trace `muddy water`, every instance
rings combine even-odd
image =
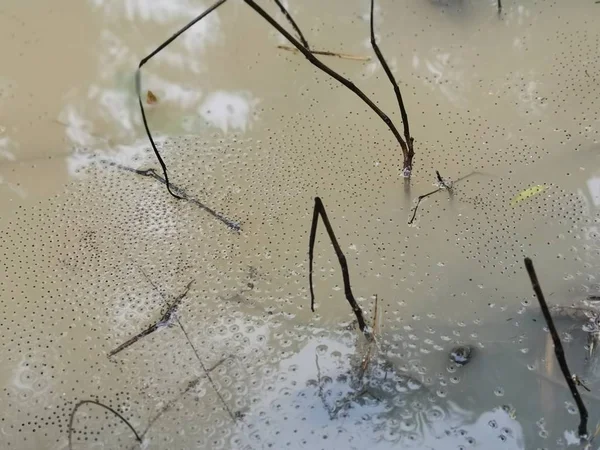
[[[600,199],[597,91],[600,81],[598,6],[591,2],[504,2],[500,16],[493,2],[441,1],[376,2],[378,42],[401,86],[415,140],[415,167],[408,194],[401,178],[401,151],[389,130],[358,98],[296,54],[276,47],[287,43],[243,2],[229,2],[189,31],[144,67],[141,84],[159,99],[147,108],[148,120],[168,166],[170,179],[196,202],[175,201],[157,180],[126,169],[159,169],[145,136],[134,88],[134,72],[140,59],[208,5],[196,2],[63,0],[35,9],[12,0],[1,6],[0,142],[1,236],[0,306],[2,315],[0,441],[6,449],[67,449],[71,413],[81,400],[95,400],[118,411],[141,437],[143,448],[435,448],[562,448],[574,442],[579,418],[564,382],[522,263],[524,256],[532,256],[549,303],[580,306],[587,295],[600,292],[597,216]],[[313,48],[372,58],[368,61],[320,58],[354,82],[402,127],[393,90],[368,44],[368,2],[306,2],[290,4],[291,11]],[[375,294],[378,299],[377,344],[370,348],[352,322],[335,253],[320,223],[315,250],[315,312],[311,313],[308,280],[308,242],[315,195],[321,197],[347,260],[354,294],[372,325]],[[96,405],[83,404],[73,418],[73,448],[137,448],[135,434],[113,414]],[[586,363],[584,321],[556,319],[571,368],[592,391],[581,392],[590,414],[589,431],[596,431],[600,382],[597,362]],[[159,320],[191,280],[192,284],[171,321],[110,358],[109,352]],[[435,169],[456,185],[424,199],[412,224],[408,225],[417,197],[436,188]],[[462,368],[450,363],[448,353],[458,343],[474,347],[474,359]],[[282,23],[286,23],[274,4],[264,5]],[[537,194],[514,201],[523,191]],[[371,356],[361,377],[365,355]]]

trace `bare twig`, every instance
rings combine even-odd
[[[390,119],[367,95],[350,81],[317,59],[306,46],[295,38],[287,31],[271,16],[252,0],[244,0],[244,2],[263,18],[282,35],[315,66],[342,84],[355,94],[375,112],[388,127],[401,146],[405,161],[409,152],[407,145]],[[160,154],[152,137],[147,121],[141,93],[141,68],[152,58],[176,39],[187,30],[225,3],[228,0],[219,0],[175,33],[152,52],[140,61],[136,74],[136,91],[145,129],[155,155],[160,163],[169,193],[179,200],[184,198],[172,189],[167,174],[167,168]],[[299,28],[294,22],[293,27],[299,32]],[[285,15],[290,20],[291,16],[289,12]],[[278,3],[280,9],[284,9],[282,4]]]
[[[576,384],[570,371],[566,360],[564,350],[542,291],[531,259],[527,257],[524,261],[530,280],[551,335],[554,345],[555,354],[566,382],[578,408],[580,416],[579,435],[582,440],[588,438],[587,427],[588,413],[579,393]]]
[[[320,215],[335,251],[342,271],[345,294],[347,300],[356,316],[360,330],[368,337],[368,333],[366,330],[366,325],[361,308],[356,301],[351,290],[348,265],[345,257],[338,242],[328,218],[323,203],[319,197],[315,197],[315,203],[311,228],[309,244],[309,280],[311,300],[311,311],[315,311],[314,307],[315,301],[313,283],[313,266],[314,248],[319,215]]]
[[[337,57],[343,59],[359,61],[364,61],[366,62],[372,59],[368,56],[359,56],[342,53],[328,51],[310,50],[311,53],[315,55],[330,56]],[[278,45],[277,48],[293,52],[294,53],[299,53],[299,50],[297,48],[285,45]]]
[[[238,232],[241,231],[241,227],[240,223],[229,219],[213,209],[207,206],[195,198],[189,196],[185,190],[172,183],[170,185],[170,190],[177,193],[179,198],[187,201],[202,209],[234,231]],[[166,179],[157,174],[154,169],[140,170],[125,166],[112,161],[103,160],[99,160],[100,163],[117,168],[121,170],[152,178],[164,184],[167,184]]]
[[[502,4],[501,0],[497,0],[497,6],[499,15],[500,14],[502,10]]]
[[[184,292],[180,295],[168,306],[166,311],[160,319],[146,329],[130,339],[109,353],[109,358],[117,354],[123,350],[134,344],[142,338],[161,328],[170,324],[173,315],[176,311],[183,298],[186,296],[193,282],[193,280],[188,283]]]
[[[439,188],[435,190],[423,195],[420,195],[417,200],[417,205],[416,203],[414,210],[413,208],[413,213],[408,223],[409,225],[413,223],[416,217],[417,211],[422,200],[442,190],[443,190],[443,188]]]
[[[414,141],[410,134],[408,117],[401,93],[400,89],[386,61],[376,42],[374,31],[374,0],[371,0],[370,17],[370,36],[371,44],[385,72],[393,87],[400,109],[404,130],[404,136],[405,142],[399,142],[402,148],[404,160],[403,171],[403,175],[409,178],[412,170],[412,162],[414,155],[414,151],[413,147]]]
[[[474,171],[457,179],[456,181],[450,183],[442,178],[439,172],[436,169],[436,177],[440,186],[440,187],[428,193],[422,195],[417,198],[417,203],[413,209],[413,213],[411,217],[408,222],[409,225],[413,223],[416,217],[417,211],[419,207],[422,200],[438,192],[443,190],[447,190],[451,196],[453,193],[453,186],[457,183],[471,176],[476,174],[480,174],[480,172]]]

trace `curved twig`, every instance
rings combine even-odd
[[[73,424],[75,415],[77,411],[82,405],[87,404],[93,404],[104,408],[111,412],[124,422],[131,430],[134,434],[137,441],[141,444],[142,440],[140,436],[128,420],[123,417],[122,415],[112,408],[97,401],[93,400],[82,400],[77,403],[71,412],[69,423],[68,434],[68,444],[69,450],[72,450],[72,440]]]

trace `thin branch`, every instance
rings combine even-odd
[[[353,55],[342,53],[328,51],[310,50],[313,55],[331,56],[349,60],[362,61],[366,62],[372,59],[368,56],[361,56]],[[278,45],[277,48],[289,51],[296,53],[299,53],[299,50],[297,48],[285,45]]]
[[[309,280],[311,300],[311,310],[314,312],[315,301],[313,283],[313,267],[314,249],[319,215],[320,215],[335,251],[342,271],[345,294],[347,300],[356,316],[360,330],[368,336],[366,329],[366,325],[362,311],[354,297],[351,289],[348,265],[345,257],[338,242],[333,230],[322,202],[319,197],[315,197],[315,203],[311,228],[309,244]]]
[[[386,61],[376,42],[374,31],[374,0],[371,0],[370,17],[370,36],[371,44],[385,72],[393,87],[400,109],[404,130],[404,137],[407,147],[407,151],[404,151],[404,164],[403,168],[405,177],[409,177],[412,170],[412,162],[414,155],[414,147],[413,149],[414,140],[411,136],[410,133],[408,117],[401,93],[400,89]]]
[[[501,0],[497,0],[497,6],[499,15],[500,14],[502,10],[502,4]]]
[[[188,283],[184,292],[180,295],[168,306],[166,311],[160,319],[146,329],[111,351],[108,356],[111,357],[117,354],[123,350],[134,344],[142,338],[154,332],[160,328],[167,326],[171,323],[172,316],[178,308],[182,300],[187,294],[194,280],[193,280]]]
[[[180,199],[187,201],[197,206],[208,213],[234,231],[239,232],[241,231],[241,227],[240,223],[227,218],[218,212],[207,206],[195,198],[189,196],[185,190],[171,183],[170,188],[172,191],[177,193]],[[163,184],[167,184],[166,179],[158,175],[154,169],[140,170],[125,166],[111,161],[103,160],[99,160],[100,163],[142,176],[153,178]]]
[[[567,384],[579,411],[580,419],[579,430],[579,435],[581,439],[588,439],[587,427],[588,413],[579,393],[576,384],[570,371],[566,360],[564,350],[543,294],[531,259],[527,257],[524,261],[530,280],[551,335],[554,345],[555,354],[564,377]]]
[[[69,423],[68,432],[68,446],[69,450],[72,450],[72,444],[73,424],[76,412],[82,405],[87,404],[93,404],[104,408],[112,413],[116,416],[128,426],[131,430],[135,436],[136,440],[141,444],[142,443],[142,439],[128,420],[123,417],[122,415],[112,408],[97,401],[93,400],[82,400],[77,403],[71,412]]]
[[[252,0],[244,0],[244,2],[263,18],[305,56],[309,62],[342,84],[355,94],[375,112],[388,127],[400,145],[405,161],[410,153],[407,144],[403,139],[389,117],[361,90],[348,80],[324,64],[313,55],[308,48],[296,39],[279,24],[265,11]],[[168,191],[177,199],[184,199],[174,191],[168,179],[167,168],[160,154],[152,137],[147,121],[141,94],[141,69],[148,61],[171,43],[188,29],[226,2],[228,0],[219,0],[187,24],[159,46],[151,53],[140,61],[136,74],[136,91],[145,129],[153,150],[161,166]],[[296,30],[300,31],[296,24]],[[284,7],[280,4],[280,9]],[[291,17],[288,12],[287,16]]]
[[[290,23],[295,30],[303,46],[307,49],[309,49],[309,45],[303,34],[291,15],[279,0],[274,0],[277,5],[280,9],[283,14]]]

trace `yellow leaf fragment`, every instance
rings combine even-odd
[[[148,90],[147,93],[147,100],[146,98],[147,103],[151,105],[157,103],[158,100],[154,93],[152,91]]]
[[[547,188],[543,185],[536,185],[521,191],[518,195],[513,198],[511,202],[511,206],[514,206],[520,202],[540,193]]]

